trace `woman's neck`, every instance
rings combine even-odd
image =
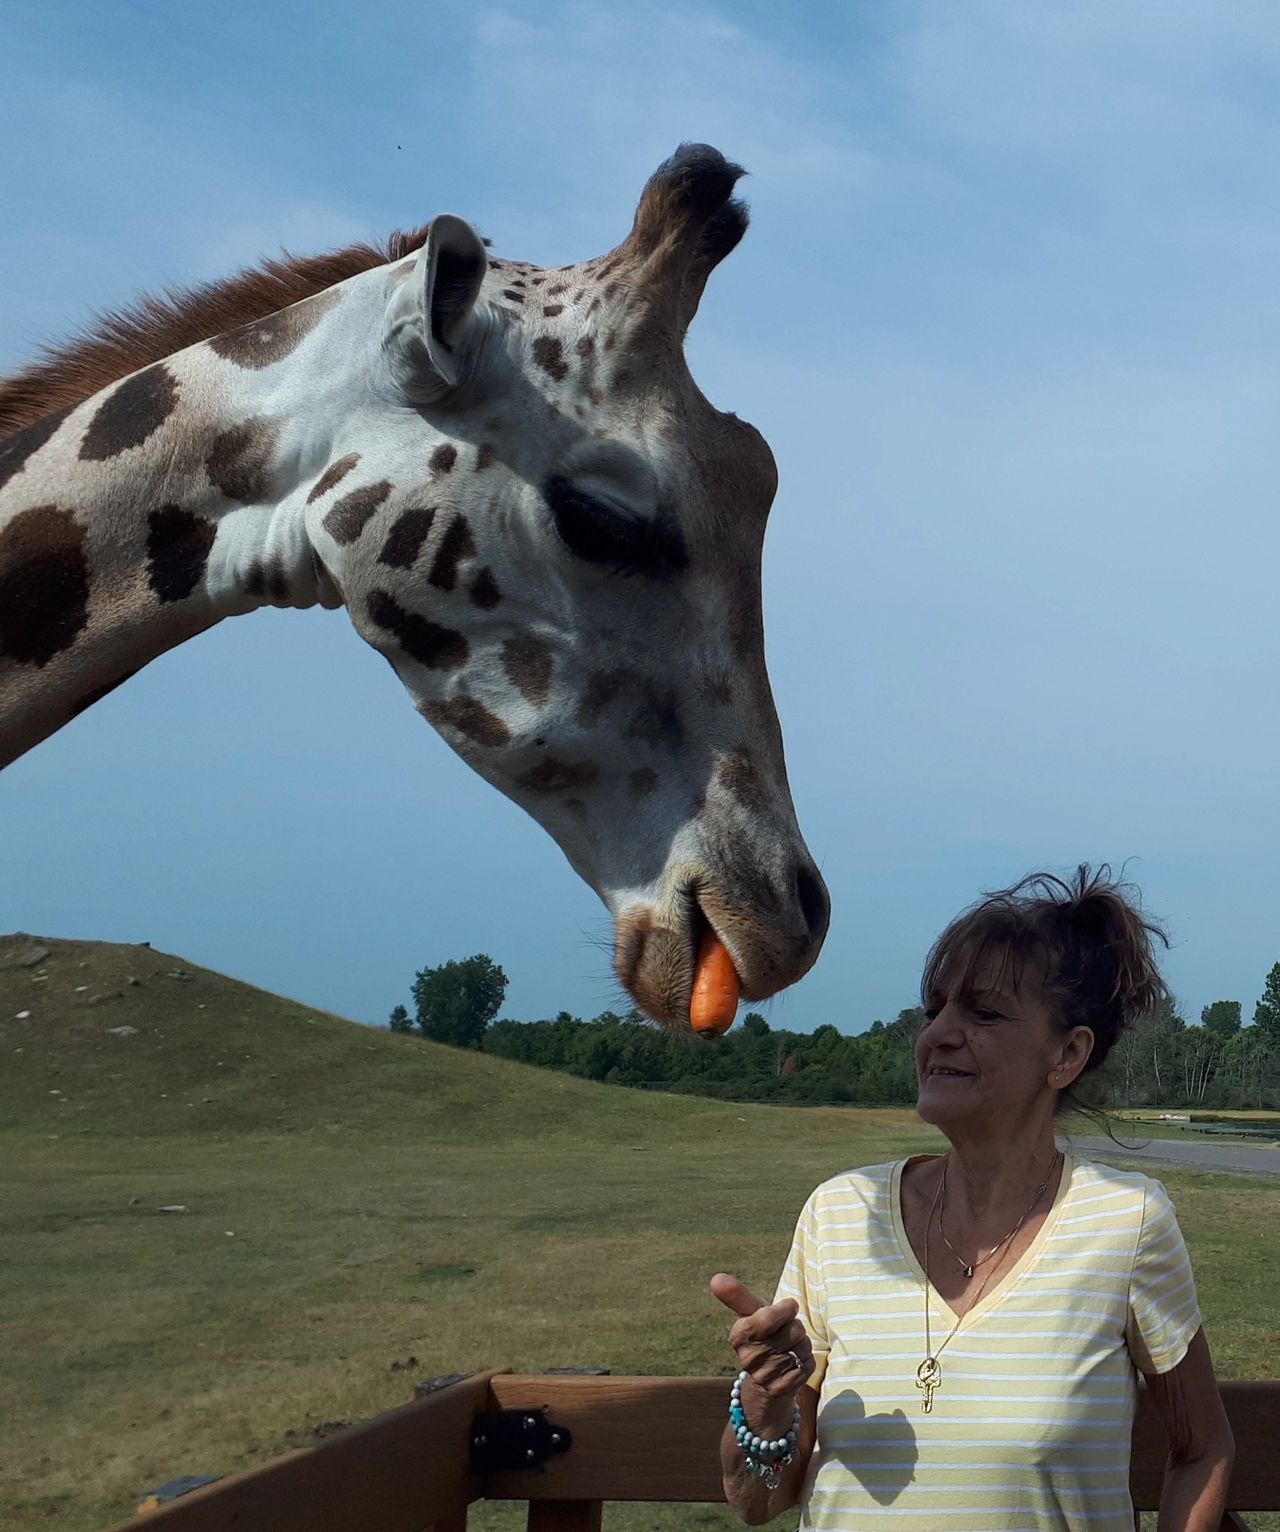
[[[1045,1120],[1024,1125],[1023,1130],[995,1139],[988,1135],[948,1134],[953,1145],[946,1161],[947,1201],[957,1216],[978,1219],[990,1216],[1021,1213],[1054,1167],[1058,1154],[1051,1116]]]

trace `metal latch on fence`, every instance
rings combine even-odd
[[[501,1410],[477,1414],[473,1420],[470,1447],[471,1470],[479,1474],[505,1470],[530,1470],[542,1468],[549,1457],[567,1452],[572,1444],[572,1434],[568,1429],[549,1420],[543,1408]]]

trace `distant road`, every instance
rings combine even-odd
[[[1280,1149],[1242,1145],[1162,1139],[1146,1139],[1146,1147],[1135,1149],[1120,1148],[1105,1137],[1064,1136],[1066,1143],[1087,1155],[1104,1161],[1136,1166],[1141,1168],[1167,1166],[1280,1177]],[[1127,1124],[1116,1131],[1131,1143],[1143,1143],[1142,1135],[1136,1131],[1129,1133]]]

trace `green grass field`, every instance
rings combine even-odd
[[[341,1422],[405,1402],[415,1378],[506,1364],[518,1370],[591,1365],[658,1374],[731,1373],[724,1314],[706,1292],[707,1276],[724,1267],[766,1291],[774,1284],[803,1197],[827,1174],[936,1143],[910,1112],[747,1107],[609,1088],[358,1027],[143,948],[0,938],[0,1419],[0,1527],[95,1532],[130,1512],[141,1491],[183,1474],[231,1472]],[[1193,1252],[1212,1343],[1224,1376],[1280,1376],[1280,1326],[1268,1249],[1280,1202],[1277,1182],[1168,1173]],[[611,1529],[736,1526],[722,1507],[614,1507],[605,1519]],[[471,1524],[481,1532],[523,1524],[514,1508],[476,1507]],[[51,949],[38,966],[19,966],[38,948]]]

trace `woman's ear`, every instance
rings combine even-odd
[[[1050,1084],[1057,1088],[1065,1088],[1074,1082],[1082,1072],[1093,1050],[1095,1038],[1092,1029],[1084,1026],[1077,1026],[1064,1039],[1056,1064],[1049,1076]]]
[[[469,343],[477,324],[476,305],[488,265],[484,246],[470,225],[454,215],[440,214],[431,223],[427,240],[418,253],[411,276],[399,284],[389,302],[382,346],[397,382],[410,398],[420,401],[434,399],[458,384],[465,371]]]

